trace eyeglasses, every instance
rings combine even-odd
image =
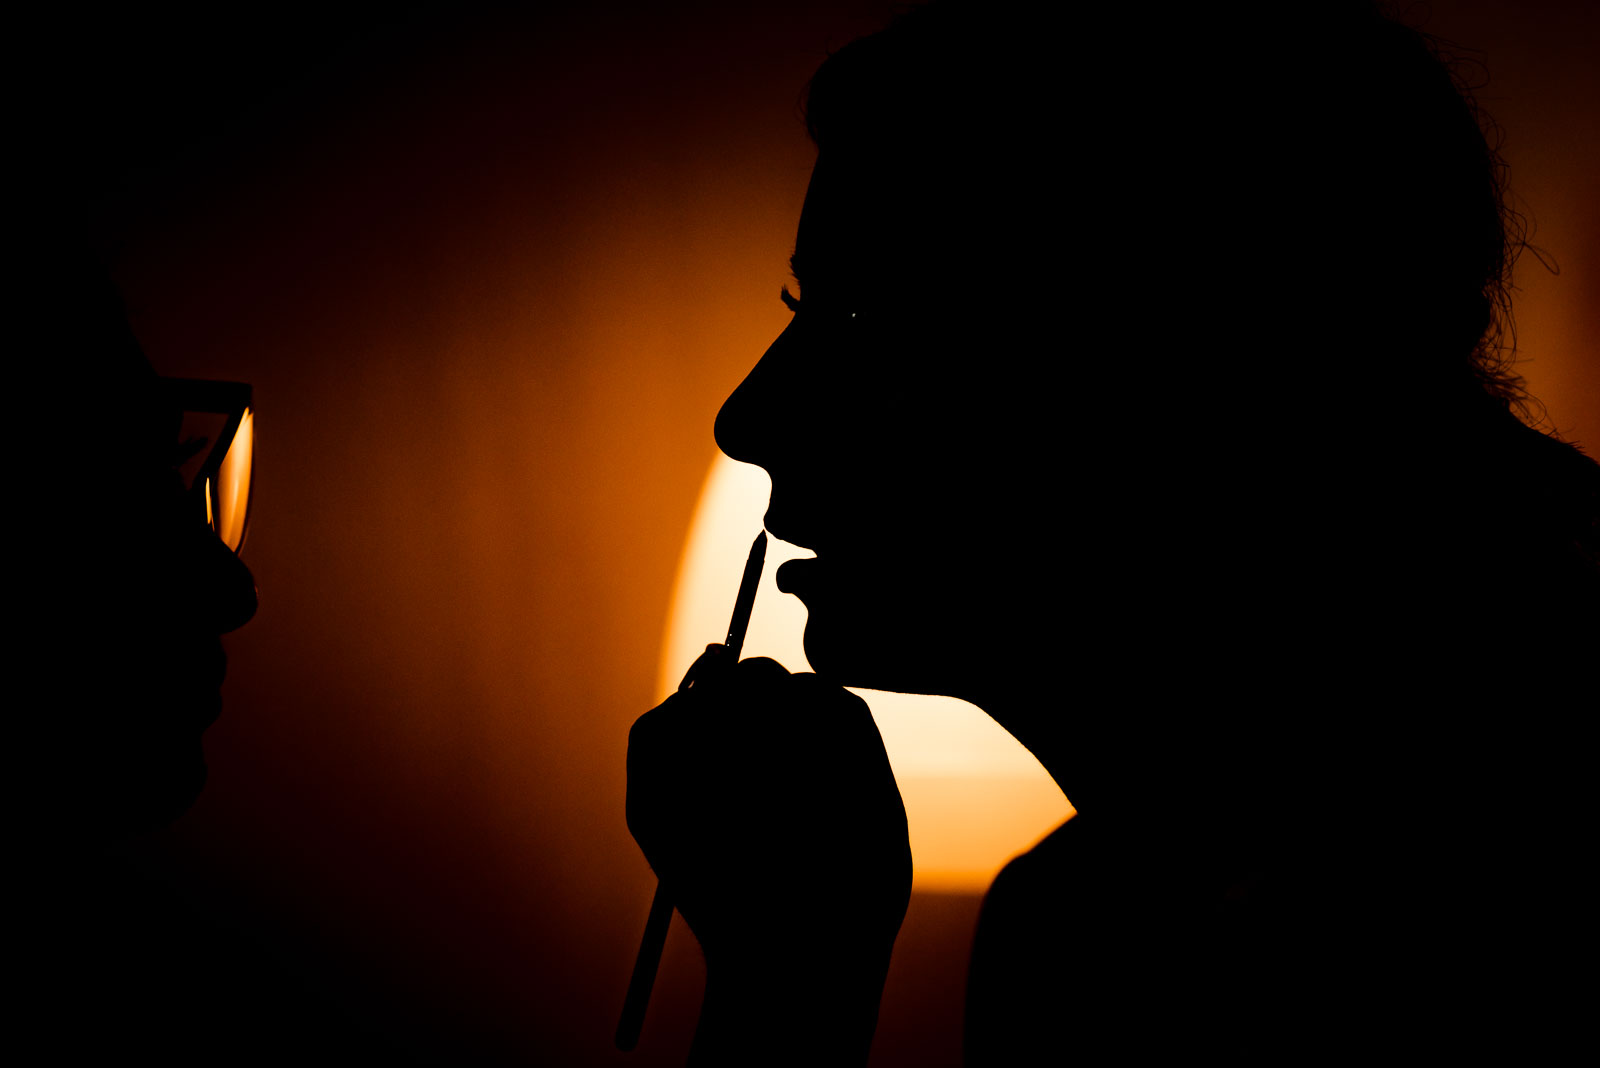
[[[244,383],[164,378],[159,381],[171,409],[183,413],[179,431],[177,467],[188,493],[196,500],[196,512],[203,506],[206,523],[233,552],[239,553],[247,533],[252,482],[254,433],[251,386]]]

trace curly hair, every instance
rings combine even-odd
[[[1401,394],[1462,381],[1526,418],[1529,399],[1517,372],[1510,275],[1524,240],[1524,220],[1507,204],[1505,167],[1464,74],[1470,66],[1442,42],[1393,18],[1371,0],[1334,0],[1295,5],[1238,3],[1225,12],[1194,12],[1191,4],[1091,14],[991,7],[936,0],[901,15],[887,30],[833,52],[808,87],[804,117],[821,155],[867,158],[884,193],[877,209],[910,219],[896,234],[947,264],[1020,265],[994,284],[1014,286],[1034,268],[1056,269],[1063,246],[1091,239],[1097,249],[1180,247],[1201,249],[1210,276],[1237,287],[1247,277],[1264,315],[1324,339],[1330,350],[1380,354],[1382,378]],[[1070,219],[1071,231],[1041,243],[1039,218],[1068,198],[1074,179],[1108,168],[1115,178],[1096,185],[1090,210],[1125,220]],[[1046,162],[1065,143],[1069,163]]]
[[[1474,144],[1471,180],[1489,192],[1498,225],[1482,228],[1483,255],[1480,264],[1482,305],[1486,321],[1470,356],[1471,367],[1481,388],[1529,422],[1537,421],[1532,409],[1539,404],[1527,391],[1525,381],[1515,369],[1517,358],[1516,333],[1512,302],[1512,274],[1516,261],[1524,251],[1530,251],[1553,270],[1553,265],[1527,243],[1528,220],[1512,206],[1509,194],[1509,169],[1499,151],[1503,131],[1477,101],[1475,93],[1487,80],[1483,62],[1476,54],[1414,27],[1410,31],[1445,72],[1482,145]]]

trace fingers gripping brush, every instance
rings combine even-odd
[[[618,1050],[631,1051],[637,1044],[674,909],[664,886],[658,882],[628,988],[615,1040]],[[688,690],[708,671],[725,670],[737,662],[745,639],[764,562],[768,539],[764,531],[754,539],[743,573],[725,642],[720,645],[711,645],[691,666],[678,687],[679,693]]]

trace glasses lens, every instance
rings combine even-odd
[[[244,383],[167,378],[159,380],[170,396],[172,414],[180,416],[173,465],[188,493],[203,500],[206,520],[218,537],[234,552],[239,552],[247,534],[253,473],[254,415],[250,402],[250,387]]]
[[[236,552],[242,547],[248,525],[253,459],[253,410],[246,408],[235,433],[206,491],[208,519],[213,529],[229,548]]]

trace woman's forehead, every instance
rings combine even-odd
[[[927,249],[937,227],[926,211],[918,210],[911,198],[883,193],[887,183],[881,169],[827,156],[818,159],[801,212],[791,268],[804,294],[888,298],[892,292],[910,284],[908,276],[918,264],[926,265]]]

